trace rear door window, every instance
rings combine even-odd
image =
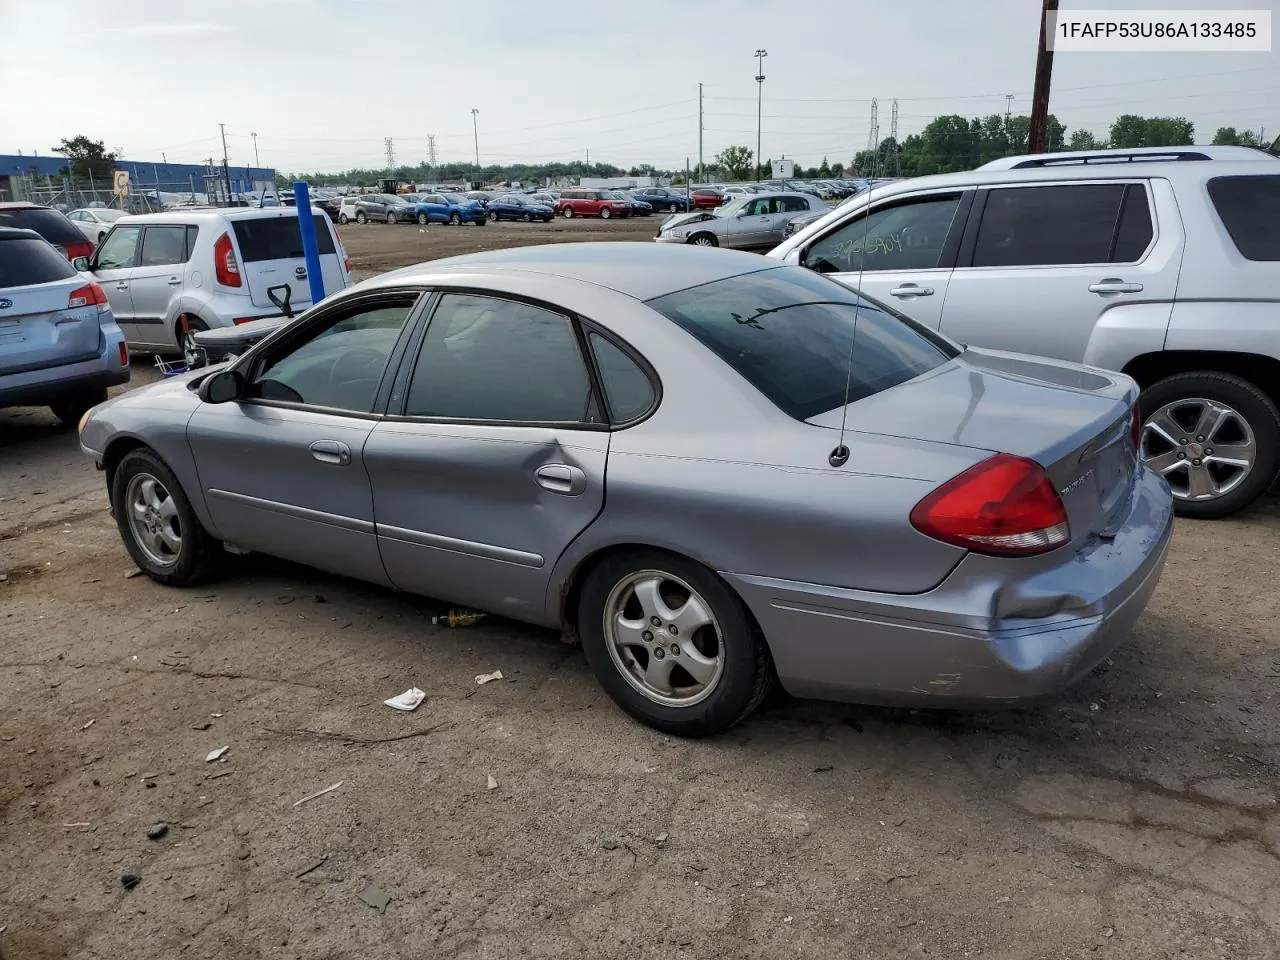
[[[232,223],[242,257],[247,262],[300,258],[304,256],[297,218],[282,216],[237,220]],[[319,253],[323,255],[335,253],[333,240],[328,228],[327,217],[315,214],[313,218]]]
[[[1231,239],[1243,257],[1253,261],[1280,262],[1280,175],[1246,175],[1240,176],[1217,177],[1209,180],[1207,186],[1210,198]]]
[[[1005,188],[990,190],[977,236],[972,267],[1100,264],[1109,262],[1113,239],[1126,190],[1126,184],[1108,183]]]
[[[186,262],[188,255],[186,247],[187,227],[179,225],[169,226],[148,226],[144,234],[138,266],[176,265]]]
[[[65,280],[76,276],[76,272],[69,262],[44,240],[32,237],[18,237],[12,239],[0,240],[0,289]]]

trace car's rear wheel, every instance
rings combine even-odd
[[[108,391],[104,388],[75,394],[59,400],[50,405],[50,409],[62,424],[66,426],[76,426],[85,412],[97,404],[106,400]]]
[[[578,623],[585,654],[601,684],[618,705],[635,718],[660,730],[683,736],[702,736],[722,732],[745,718],[763,701],[772,684],[773,670],[765,642],[745,605],[713,571],[683,557],[655,550],[639,549],[609,556],[587,574],[580,597]]]
[[[1175,513],[1182,516],[1206,519],[1222,518],[1249,505],[1269,489],[1280,470],[1280,412],[1269,398],[1250,382],[1234,375],[1209,371],[1199,371],[1170,377],[1153,384],[1142,392],[1140,404],[1144,422],[1141,453],[1146,464],[1166,479],[1174,496]]]
[[[690,238],[688,243],[692,245],[711,247],[718,247],[718,241],[714,235],[707,233],[699,233]]]
[[[192,368],[198,357],[198,349],[195,344],[193,337],[195,333],[208,330],[208,325],[198,318],[188,315],[184,315],[179,318],[175,332],[175,339],[182,353],[188,368]]]
[[[675,203],[671,203],[667,208],[667,212],[674,214],[679,212],[679,206]]]
[[[451,213],[449,220],[451,224],[456,226],[461,224],[461,217],[459,213],[455,211],[456,212]]]
[[[127,453],[116,469],[112,481],[111,498],[116,521],[127,550],[140,569],[154,580],[169,585],[184,586],[196,583],[213,573],[221,556],[220,544],[202,527],[176,477],[163,461],[148,448],[141,448]]]
[[[602,207],[599,212],[600,219],[609,219],[612,215],[611,211],[609,207]]]
[[[417,214],[417,221],[420,225],[425,226],[429,223],[429,218],[427,214],[421,212]]]
[[[573,208],[566,206],[563,211],[564,218],[569,219],[573,217]]]
[[[349,219],[346,214],[340,214],[338,218],[338,223],[341,225],[345,225],[349,223]]]
[[[362,225],[367,222],[367,217],[364,211],[358,211],[355,218],[357,223]]]

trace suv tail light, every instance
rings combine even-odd
[[[108,300],[102,287],[97,282],[91,282],[72,291],[69,296],[67,309],[75,309],[93,305],[97,306],[100,313],[109,308]]]
[[[93,243],[87,240],[80,241],[72,241],[62,245],[59,248],[67,257],[70,262],[80,257],[91,257],[95,248]]]
[[[911,512],[910,521],[918,531],[937,540],[981,553],[1011,556],[1027,556],[1049,551],[1067,542],[1070,538],[1068,518],[1062,501],[1042,467],[1033,461],[1005,454],[997,454],[963,472],[921,500]]]
[[[241,287],[242,283],[239,267],[229,233],[223,233],[214,244],[214,257],[215,279],[218,284],[229,287]]]
[[[1135,449],[1140,453],[1141,449],[1143,432],[1143,419],[1139,405],[1136,401],[1132,410],[1131,425],[1131,440]]]

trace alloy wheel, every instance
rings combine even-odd
[[[159,479],[149,473],[139,472],[131,478],[125,495],[130,529],[136,543],[150,561],[160,567],[169,567],[177,563],[182,549],[182,529],[176,502]]]
[[[1147,465],[1166,479],[1175,499],[1190,501],[1212,500],[1230,493],[1250,475],[1257,457],[1256,437],[1247,420],[1236,410],[1222,402],[1201,398],[1186,398],[1173,401],[1159,408],[1147,418],[1143,428],[1141,454]]]

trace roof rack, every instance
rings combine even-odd
[[[1084,154],[1069,154],[1026,159],[1012,164],[1009,169],[1043,168],[1055,166],[1134,162],[1208,161],[1212,158],[1208,154],[1198,151],[1172,151],[1166,152],[1151,152]]]

